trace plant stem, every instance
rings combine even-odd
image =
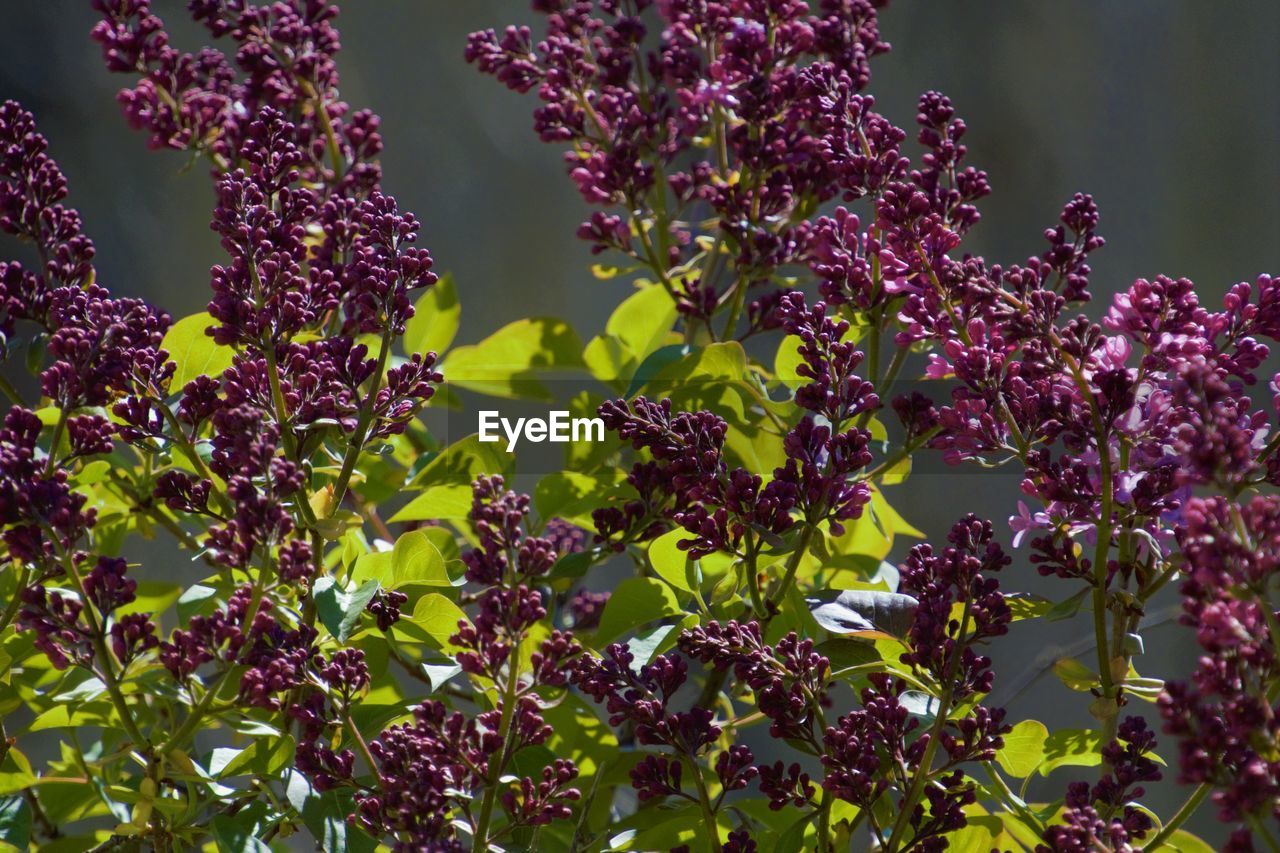
[[[0,391],[13,403],[17,405],[22,405],[23,401],[16,389],[6,377],[0,374]]]
[[[192,710],[182,725],[161,747],[162,752],[166,752],[180,745],[194,733],[229,677],[234,667],[229,665]],[[253,587],[250,602],[241,621],[242,630],[247,636],[252,626],[264,595],[268,579],[274,566],[268,549],[264,548],[263,564]]]
[[[209,481],[212,485],[217,486],[219,481],[214,476],[200,456],[194,445],[187,437],[180,423],[169,407],[161,402],[158,406],[173,433],[173,440],[183,452],[201,477]],[[219,489],[215,488],[211,490],[218,503],[221,510],[229,513],[232,508],[225,494]]]
[[[1161,830],[1142,848],[1144,852],[1156,850],[1168,840],[1191,816],[1198,808],[1211,791],[1213,787],[1208,783],[1201,783],[1192,793],[1170,820],[1162,826]]]
[[[728,315],[721,334],[721,340],[731,340],[741,315],[744,306],[748,281],[741,276],[737,276],[733,284],[734,291]]]
[[[1247,822],[1255,834],[1260,836],[1266,844],[1267,848],[1275,853],[1280,853],[1280,845],[1275,838],[1266,827],[1262,820],[1255,815],[1251,814],[1247,816]]]
[[[508,676],[502,700],[499,734],[503,742],[502,749],[490,766],[480,813],[473,837],[473,852],[478,853],[488,850],[489,830],[502,772],[511,754],[514,729],[511,725],[519,686],[519,655],[521,638],[517,636],[508,658]]]
[[[343,460],[342,468],[334,487],[328,514],[330,518],[337,510],[344,498],[356,463],[366,441],[368,429],[373,417],[373,409],[382,384],[383,376],[390,352],[390,343],[392,335],[391,325],[389,321],[382,335],[373,384],[362,407],[356,429],[352,436]]]
[[[715,813],[711,806],[710,798],[705,782],[702,778],[698,762],[691,755],[688,759],[693,779],[698,792],[701,809],[709,830],[710,836],[709,840],[712,853],[717,853],[720,849],[720,837]]]
[[[21,605],[22,599],[22,592],[30,581],[30,567],[24,563],[13,596],[0,616],[0,634],[4,631],[16,616]]]
[[[48,453],[45,475],[47,477],[52,475],[58,461],[58,450],[66,425],[69,415],[69,410],[65,406],[59,410],[59,417],[54,429]]]
[[[900,849],[903,835],[933,769],[933,762],[942,731],[947,722],[953,699],[953,677],[962,657],[971,614],[972,600],[966,599],[953,652],[946,662],[943,677],[944,686],[927,745],[907,793],[902,803],[900,812],[891,831],[888,853],[893,853]]]
[[[830,815],[833,799],[829,791],[824,788],[818,811],[818,821],[817,840],[819,853],[829,853],[832,848],[830,834]]]
[[[180,746],[196,731],[213,702],[230,676],[233,668],[229,666],[208,689],[197,704],[192,709],[184,723],[160,746],[160,752],[165,753]]]
[[[1043,836],[1046,828],[1042,822],[1008,786],[994,766],[989,762],[984,762],[983,766],[999,792],[1005,800],[1021,818],[1032,826],[1039,835]]]
[[[787,564],[780,585],[766,601],[766,612],[763,616],[761,627],[762,633],[776,612],[779,604],[786,595],[794,581],[800,563],[806,554],[816,532],[816,524],[806,521],[804,530]]]
[[[378,776],[378,765],[367,743],[356,726],[348,710],[343,715],[345,724],[362,757],[368,765],[372,776]]]
[[[55,535],[51,534],[55,547],[61,554],[62,562],[68,575],[72,579],[83,606],[83,612],[89,625],[93,646],[101,665],[101,674],[112,702],[116,709],[127,734],[141,747],[150,747],[151,743],[140,731],[119,685],[114,668],[114,658],[104,639],[105,624],[99,621],[95,607],[87,593],[81,576],[71,553],[62,548]]]

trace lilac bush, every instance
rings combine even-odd
[[[532,317],[457,347],[458,293],[418,241],[420,224],[381,189],[379,120],[338,98],[336,8],[318,0],[191,0],[188,10],[218,47],[182,53],[146,0],[93,0],[105,68],[128,76],[119,105],[152,148],[180,151],[208,167],[216,199],[211,225],[227,258],[211,270],[208,311],[181,320],[104,287],[62,174],[30,115],[12,101],[0,107],[0,225],[32,260],[0,263],[0,321],[9,409],[0,432],[1,654],[0,841],[32,849],[617,850],[1209,850],[1185,825],[1201,807],[1224,824],[1222,850],[1275,849],[1280,842],[1280,627],[1273,576],[1280,564],[1278,377],[1257,394],[1270,340],[1280,337],[1280,280],[1235,284],[1215,311],[1182,279],[1138,280],[1090,318],[1090,254],[1103,246],[1095,201],[1076,194],[1029,260],[997,266],[965,250],[990,181],[967,161],[964,123],[942,93],[920,96],[913,136],[881,115],[869,90],[884,1],[848,0],[535,0],[546,28],[473,33],[464,58],[517,92],[538,92],[537,136],[564,149],[568,175],[592,211],[577,233],[590,244],[596,278],[628,281],[631,291],[585,347],[561,321]],[[607,438],[569,443],[560,469],[517,491],[514,457],[469,436],[446,445],[425,428],[424,408],[463,406],[457,390],[546,400],[543,372],[578,371],[574,413],[599,416]],[[1081,728],[1048,728],[994,702],[993,643],[1071,618],[1093,636],[1091,660],[1059,659],[1052,669],[1078,699]],[[920,459],[951,465],[1016,471],[1023,497],[1004,522],[959,515],[942,542],[929,545],[887,499]],[[1176,588],[1202,657],[1180,671],[1139,674],[1150,605]],[[171,568],[133,563],[138,539],[162,536],[194,562],[199,581],[178,583]],[[1183,806],[1159,815],[1143,804],[1149,790],[1183,785]],[[1053,599],[1021,592],[1033,567],[1063,590]],[[13,381],[20,355],[38,376]]]

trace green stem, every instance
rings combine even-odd
[[[806,521],[804,530],[786,566],[780,585],[766,601],[766,612],[763,616],[761,626],[762,633],[777,610],[779,604],[786,595],[794,581],[800,563],[806,555],[817,529],[815,524]]]
[[[361,755],[369,767],[371,774],[376,777],[379,772],[377,763],[367,743],[356,726],[348,710],[343,715],[344,722]]]
[[[890,835],[888,853],[894,853],[899,850],[903,841],[903,835],[927,782],[932,775],[934,757],[950,712],[953,699],[953,677],[962,657],[971,615],[972,601],[966,599],[956,638],[955,647],[943,670],[943,688],[934,722],[930,729],[929,739],[917,770],[912,780]]]
[[[390,343],[392,335],[391,326],[389,322],[383,333],[372,387],[362,407],[357,426],[344,456],[342,468],[334,487],[328,514],[330,518],[340,506],[345,496],[357,461],[366,441],[368,429],[373,417],[373,409],[382,384],[383,376],[390,352]]]
[[[1280,844],[1267,828],[1262,819],[1255,815],[1251,814],[1247,816],[1247,822],[1254,833],[1262,838],[1268,849],[1276,853],[1280,853]]]
[[[828,853],[832,850],[830,827],[830,815],[833,799],[829,791],[824,788],[818,811],[818,825],[817,840],[819,853]]]
[[[861,478],[865,481],[871,481],[881,474],[886,473],[925,444],[941,430],[941,425],[932,428],[919,436],[913,441],[903,446],[891,456],[887,458],[873,468],[863,474]]]
[[[692,777],[698,792],[699,803],[710,834],[710,848],[713,853],[717,853],[721,846],[718,826],[715,813],[712,807],[707,787],[701,775],[699,764],[691,755],[688,759]]]
[[[229,665],[202,697],[182,725],[161,747],[161,751],[166,753],[170,750],[183,744],[186,739],[193,735],[233,671],[234,667]],[[266,587],[274,566],[269,550],[264,546],[263,564],[253,587],[250,602],[241,621],[242,630],[247,634],[251,628],[265,593]]]
[[[1025,802],[1011,790],[993,765],[989,762],[984,762],[983,766],[1007,805],[1009,806],[1042,837],[1046,828],[1041,820],[1027,807]]]
[[[745,539],[745,545],[747,557],[745,563],[748,576],[748,586],[753,612],[759,617],[765,614],[766,610],[759,582],[758,559],[758,552],[755,545],[754,537],[748,532]]]
[[[160,752],[166,753],[181,746],[186,740],[196,732],[215,699],[231,675],[233,667],[228,666],[192,709],[184,723],[161,745]]]
[[[1144,852],[1157,850],[1161,846],[1191,817],[1211,791],[1213,787],[1208,783],[1201,783],[1192,793],[1170,820],[1162,826],[1161,830],[1142,848]]]
[[[502,706],[498,733],[503,742],[502,750],[491,763],[478,819],[473,836],[473,853],[489,850],[489,831],[502,773],[512,751],[514,730],[511,725],[519,687],[519,658],[521,638],[517,637],[508,658],[508,677],[502,699]]]
[[[287,415],[287,408],[285,399],[283,394],[278,365],[275,345],[272,341],[264,347],[265,354],[268,365],[268,378],[277,421],[286,452],[290,458],[296,458],[295,437],[286,425]]]
[[[16,405],[22,405],[24,402],[16,389],[6,377],[0,374],[0,390],[10,401]]]
[[[58,450],[66,425],[69,415],[69,409],[64,406],[59,412],[59,417],[54,429],[49,449],[45,473],[46,478],[52,475],[58,460]]]
[[[208,468],[204,461],[200,456],[195,446],[187,436],[180,423],[169,407],[161,402],[158,407],[173,433],[173,440],[191,463],[200,477],[207,480],[216,487],[219,481]],[[224,493],[219,488],[214,488],[212,492],[221,510],[225,513],[229,513],[233,508]]]
[[[22,591],[28,586],[31,571],[29,565],[23,564],[14,595],[0,616],[0,634],[4,631],[16,616],[22,602]]]
[[[748,282],[743,276],[738,276],[733,283],[734,292],[729,312],[720,337],[724,341],[731,340],[741,315],[744,306]]]
[[[56,549],[61,552],[62,563],[73,582],[83,604],[83,612],[89,625],[93,646],[101,665],[101,675],[127,734],[141,747],[151,747],[150,742],[140,731],[119,685],[114,668],[114,659],[104,639],[104,625],[97,616],[96,609],[87,593],[81,576],[72,555],[61,547],[56,538],[56,534],[51,534]]]

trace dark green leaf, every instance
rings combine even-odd
[[[881,634],[896,638],[906,636],[918,605],[917,600],[909,595],[872,590],[824,590],[808,594],[806,600],[813,617],[821,627],[833,633],[864,636]]]
[[[349,593],[341,588],[332,577],[324,577],[317,580],[313,587],[313,596],[316,603],[317,612],[325,626],[339,642],[346,642],[358,622],[361,613],[380,588],[378,581],[370,580]]]
[[[605,607],[596,636],[597,645],[613,641],[625,633],[640,626],[664,617],[680,613],[681,608],[673,590],[663,582],[653,578],[629,578],[621,583],[613,593]]]
[[[31,809],[23,797],[8,797],[0,800],[0,840],[12,845],[20,849],[26,849],[29,842],[32,819]]]

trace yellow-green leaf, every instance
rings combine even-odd
[[[406,324],[406,330],[402,341],[407,353],[423,353],[432,352],[443,354],[453,342],[459,326],[461,310],[452,273],[446,273],[433,285],[427,289],[414,305],[415,314]]]
[[[699,585],[697,562],[689,559],[687,551],[679,549],[678,543],[691,537],[683,528],[677,528],[652,541],[649,547],[648,553],[651,565],[656,573],[675,588],[687,592],[693,592]]]
[[[204,331],[218,323],[206,311],[183,318],[172,325],[164,337],[161,346],[176,364],[176,370],[170,386],[175,391],[180,389],[188,382],[200,375],[208,375],[217,379],[231,364],[235,352],[230,347],[217,345]]]
[[[1004,746],[996,753],[996,761],[1004,771],[1016,778],[1025,778],[1035,771],[1045,759],[1045,743],[1049,736],[1047,728],[1037,720],[1026,720],[1015,725],[1010,733],[1003,736]]]

